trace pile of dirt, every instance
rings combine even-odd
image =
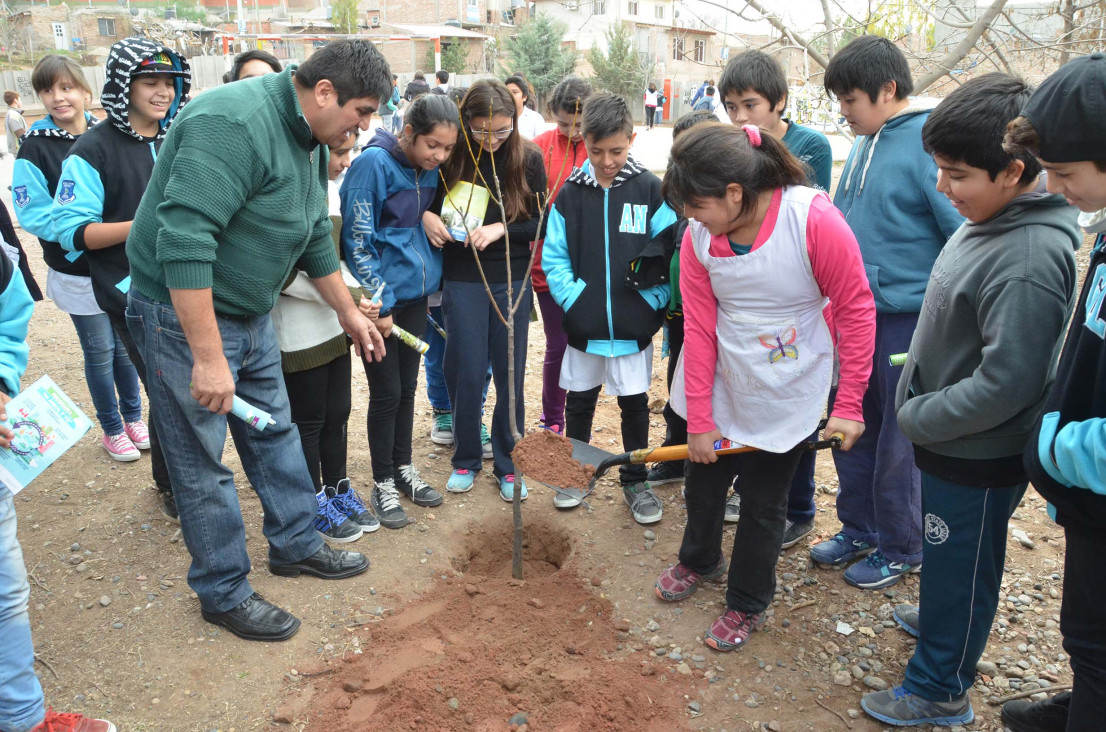
[[[630,622],[612,617],[612,605],[573,570],[571,539],[559,529],[539,523],[528,526],[525,539],[526,580],[510,579],[511,527],[506,517],[467,535],[464,550],[453,559],[454,572],[423,598],[359,632],[363,654],[333,660],[334,672],[318,676],[310,709],[325,710],[307,729],[328,732],[390,730],[471,730],[475,732],[506,732],[525,723],[530,730],[667,732],[687,728],[682,690],[664,676],[664,667],[621,658],[616,645],[626,637]]]
[[[547,430],[541,429],[530,433],[517,443],[512,453],[512,459],[523,476],[557,487],[585,489],[595,471],[595,466],[582,464],[573,458],[573,445],[567,438]]]

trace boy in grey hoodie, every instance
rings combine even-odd
[[[896,396],[897,421],[911,443],[922,478],[924,539],[919,611],[904,605],[894,611],[901,625],[920,639],[900,687],[865,695],[860,704],[869,715],[893,725],[968,724],[974,716],[967,696],[996,611],[1005,555],[1007,522],[1028,486],[1021,456],[1052,383],[1065,326],[1072,311],[1077,277],[1073,251],[1082,243],[1074,209],[1060,196],[1045,192],[1039,163],[1027,153],[1012,157],[1001,148],[1004,129],[1030,97],[1029,87],[1016,77],[995,73],[974,79],[947,96],[923,126],[923,144],[939,167],[937,187],[967,220],[950,239],[935,262]]]

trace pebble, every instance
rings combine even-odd
[[[1022,529],[1015,528],[1011,530],[1011,534],[1016,541],[1024,547],[1028,549],[1035,549],[1035,544]]]
[[[759,703],[754,697],[750,696],[744,703],[746,707],[755,708],[759,706]]]
[[[76,552],[80,550],[80,544],[78,543],[73,543],[70,548],[71,553],[72,552]]]
[[[112,628],[118,630],[123,629],[124,625],[122,622],[116,622],[112,624]]]
[[[107,595],[102,595],[99,600],[99,604],[104,607],[109,606],[112,602],[111,596]]]
[[[88,562],[82,562],[76,566],[76,572],[81,573],[86,572],[89,568]]]
[[[508,721],[508,725],[518,725],[520,726],[528,723],[528,717],[527,713],[523,712],[518,712],[510,717]]]
[[[859,710],[849,708],[846,713],[849,718],[854,720],[859,718],[860,714]]]
[[[645,626],[646,630],[650,632],[655,632],[660,629],[660,625],[656,621],[651,619]]]
[[[459,701],[456,697],[450,697],[447,703],[450,708],[455,710],[459,708]]]
[[[677,664],[676,669],[677,673],[684,675],[691,675],[691,670],[690,666],[686,663],[680,662],[682,663]]]
[[[782,726],[780,722],[775,720],[770,720],[767,724],[765,728],[771,732],[782,732]]]
[[[853,679],[850,673],[846,671],[839,671],[834,674],[833,681],[834,684],[842,686],[850,686],[853,680]]]
[[[687,707],[689,711],[696,715],[701,714],[701,703],[697,701],[692,701],[688,703]]]
[[[863,680],[864,685],[877,691],[885,690],[889,688],[889,683],[877,676],[865,676]]]
[[[651,530],[646,530],[643,535],[645,540],[650,541],[655,541],[657,537],[655,533]]]

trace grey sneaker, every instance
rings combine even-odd
[[[633,518],[639,524],[652,524],[661,520],[663,511],[662,503],[648,484],[643,482],[628,486],[623,486],[624,499],[630,507]]]
[[[787,518],[785,527],[785,531],[783,539],[782,548],[787,549],[795,545],[812,532],[814,527],[814,521],[802,522],[794,522]]]
[[[954,701],[942,702],[929,701],[913,694],[900,685],[891,689],[865,694],[861,700],[861,706],[866,713],[880,721],[899,726],[912,726],[926,724],[941,726],[965,725],[973,722],[974,714],[966,692]]]
[[[394,479],[388,478],[381,481],[375,482],[370,499],[372,509],[383,526],[393,529],[400,529],[407,525],[408,518],[400,502]]]
[[[487,428],[482,423],[481,425],[480,434],[481,432],[482,459],[486,460],[490,460],[494,458],[494,453],[490,434]]]
[[[916,638],[919,637],[920,632],[919,617],[919,610],[918,606],[907,604],[900,604],[895,606],[893,613],[893,618],[901,628]]]
[[[440,412],[435,409],[433,423],[431,431],[431,440],[434,444],[443,445],[452,445],[454,441],[452,423],[452,415],[450,411],[446,411]]]
[[[394,482],[398,490],[409,497],[416,505],[426,507],[434,507],[442,504],[443,498],[441,494],[420,478],[416,469],[412,464],[397,466],[397,475]]]
[[[740,494],[735,491],[733,491],[727,500],[725,508],[724,522],[729,523],[737,523],[740,517]]]

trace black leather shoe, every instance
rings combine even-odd
[[[175,499],[173,493],[169,492],[158,492],[159,504],[159,508],[165,518],[179,525],[180,521],[178,510],[175,503]]]
[[[269,567],[271,573],[279,576],[296,577],[303,573],[326,579],[341,579],[351,577],[365,572],[370,566],[368,558],[360,553],[333,549],[325,542],[316,553],[297,562],[289,563],[278,563],[270,560]]]
[[[231,610],[223,613],[211,613],[201,610],[202,617],[208,622],[225,628],[235,635],[247,640],[268,641],[282,641],[290,638],[299,630],[300,622],[295,616],[265,600],[256,591],[242,603]]]
[[[1062,732],[1066,729],[1071,695],[1069,690],[1039,702],[1030,702],[1026,700],[1013,700],[1004,704],[1001,711],[1001,719],[1006,728],[1014,732]]]

